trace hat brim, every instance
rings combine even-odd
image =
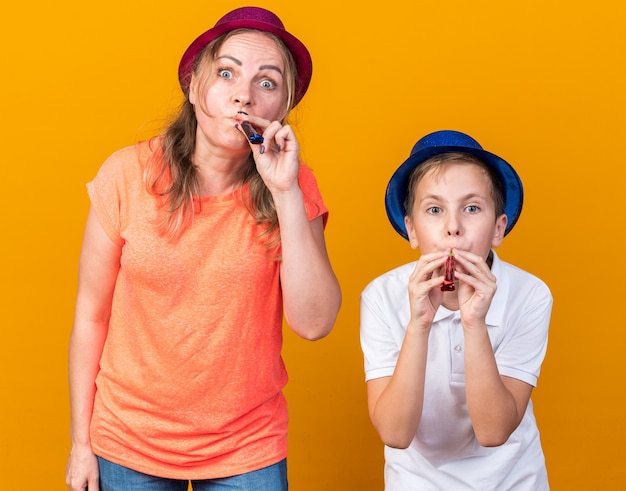
[[[408,234],[406,229],[405,220],[406,213],[404,205],[407,196],[410,177],[413,170],[426,160],[437,155],[453,152],[460,152],[470,154],[478,158],[495,171],[500,178],[503,188],[505,207],[504,213],[507,217],[506,235],[513,229],[521,213],[523,202],[523,188],[521,180],[513,167],[500,157],[487,151],[469,147],[452,146],[439,146],[426,148],[413,153],[393,174],[388,184],[385,195],[385,205],[388,218],[396,232],[408,240]]]
[[[312,60],[309,52],[305,45],[294,36],[286,31],[266,22],[252,19],[240,19],[222,23],[208,30],[196,38],[187,49],[181,59],[178,72],[179,82],[184,93],[187,94],[189,90],[190,76],[193,70],[196,59],[203,49],[213,40],[223,34],[238,29],[252,29],[272,33],[282,40],[292,54],[296,65],[297,75],[297,84],[294,101],[294,106],[302,99],[309,86],[312,74]]]

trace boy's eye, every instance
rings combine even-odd
[[[436,206],[432,206],[428,208],[427,208],[426,212],[429,214],[437,214],[441,213],[441,208]]]
[[[228,79],[232,78],[233,74],[232,73],[229,69],[219,69],[218,71],[218,75],[219,77]]]
[[[474,205],[470,205],[466,207],[466,210],[470,213],[476,213],[481,210],[480,209],[478,206]]]

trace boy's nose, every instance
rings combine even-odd
[[[455,214],[450,214],[446,220],[447,236],[458,236],[461,234],[462,226],[462,217]]]

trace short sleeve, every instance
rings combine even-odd
[[[547,350],[548,334],[553,300],[549,290],[543,282],[537,282],[526,294],[524,307],[516,321],[516,325],[511,336],[498,346],[495,352],[496,361],[501,374],[510,377],[520,379],[535,387],[539,375],[541,366]]]
[[[360,338],[364,359],[365,377],[366,381],[374,379],[393,375],[399,354],[399,348],[392,337],[391,330],[384,322],[374,305],[370,303],[366,297],[361,296],[360,315],[361,321]]]
[[[363,291],[360,298],[360,340],[364,357],[365,379],[370,380],[393,375],[404,338],[406,329],[410,316],[410,308],[408,300],[408,278],[413,270],[415,263],[409,263],[393,270],[373,280]]]
[[[324,225],[325,227],[328,219],[328,210],[324,203],[315,177],[312,171],[308,166],[301,164],[299,168],[298,181],[303,194],[305,207],[309,221],[310,221],[322,215]]]
[[[133,160],[136,164],[136,151],[129,147],[113,154],[104,162],[93,180],[87,184],[87,191],[93,208],[100,222],[110,239],[116,244],[121,246],[124,242],[122,235],[124,212],[123,208],[127,202],[129,191],[129,171],[133,171]]]

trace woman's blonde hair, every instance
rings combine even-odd
[[[198,170],[193,161],[196,144],[197,121],[194,108],[187,92],[180,109],[162,135],[161,146],[146,167],[144,182],[148,192],[162,198],[162,212],[157,224],[158,229],[163,236],[173,240],[179,237],[192,222],[195,211],[194,198],[199,196],[200,186]],[[263,225],[263,231],[259,236],[268,238],[268,249],[274,248],[280,241],[277,216],[272,196],[258,172],[251,152],[241,180],[241,184],[248,183],[249,197],[244,203],[259,225]],[[223,43],[230,37],[249,30],[239,29],[224,34],[207,45],[197,58],[194,65],[193,73],[199,80],[200,90],[215,76],[213,68],[216,56]],[[294,102],[297,76],[295,63],[290,52],[279,38],[270,33],[258,31],[274,40],[278,46],[284,60],[287,97],[281,122],[285,122]]]

